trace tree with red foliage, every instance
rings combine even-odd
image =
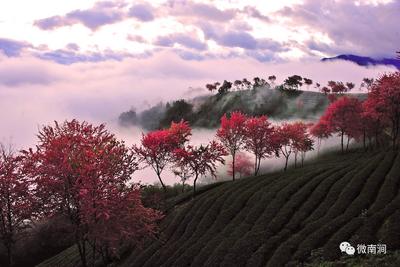
[[[399,131],[400,117],[400,72],[396,71],[388,74],[383,74],[374,84],[371,91],[368,95],[368,100],[371,101],[374,108],[377,112],[384,115],[390,122],[392,128],[391,131],[392,147],[394,152],[396,149],[396,142],[398,135]]]
[[[158,130],[154,132],[149,132],[146,134],[142,133],[141,146],[133,145],[133,149],[138,156],[139,162],[144,163],[144,168],[151,166],[156,173],[163,188],[166,194],[166,187],[161,178],[162,171],[170,165],[174,163],[173,154],[173,150],[183,147],[188,140],[188,138],[192,133],[192,128],[188,126],[188,122],[182,121],[176,125],[173,121],[170,129]]]
[[[14,266],[14,246],[25,239],[30,232],[26,230],[33,226],[33,217],[35,213],[34,205],[35,203],[34,192],[31,181],[24,173],[24,164],[22,157],[18,156],[14,146],[10,139],[9,143],[4,142],[0,142],[0,241],[5,247],[7,251],[8,266]]]
[[[221,84],[218,82],[213,83],[215,84],[206,84],[206,88],[212,93],[213,90],[217,90],[217,87]]]
[[[230,112],[230,119],[227,119],[226,114],[221,118],[221,129],[217,129],[216,137],[220,140],[223,145],[229,152],[232,156],[233,160],[233,181],[235,178],[235,154],[241,150],[244,146],[244,143],[246,132],[245,126],[247,114],[243,115],[242,116],[241,111]]]
[[[355,86],[355,84],[351,82],[346,82],[346,86],[347,88],[346,93],[347,91],[350,92]]]
[[[303,138],[297,142],[296,143],[294,147],[295,151],[301,152],[300,153],[301,157],[302,169],[303,167],[303,163],[305,159],[307,151],[308,152],[314,150],[313,146],[314,142],[310,137],[308,134],[305,134]]]
[[[206,88],[212,93],[213,90],[215,89],[213,85],[211,84],[206,84]]]
[[[329,81],[328,84],[329,88],[330,86],[331,88],[332,93],[337,94],[342,94],[350,91],[354,88],[355,84],[350,82],[347,82],[345,86],[342,82]]]
[[[125,183],[131,179],[131,175],[138,169],[138,165],[132,152],[125,146],[123,141],[117,141],[114,135],[106,131],[104,123],[96,128],[84,121],[81,125],[76,119],[70,122],[66,121],[60,125],[55,121],[55,127],[43,126],[38,135],[39,141],[35,152],[31,149],[22,152],[32,165],[29,172],[35,178],[36,188],[36,197],[41,204],[43,216],[49,215],[65,214],[69,219],[69,224],[63,226],[77,244],[82,266],[87,266],[86,259],[86,246],[89,242],[94,249],[107,249],[108,253],[115,251],[119,238],[128,238],[140,236],[140,240],[134,240],[139,244],[144,236],[153,236],[154,220],[160,217],[158,213],[154,213],[150,210],[145,212],[139,205],[137,198],[137,191],[133,190],[129,191],[124,190]],[[143,217],[142,220],[127,220],[136,216]],[[130,225],[138,222],[142,225]],[[140,210],[140,214],[132,214]],[[142,232],[143,227],[146,231]]]
[[[330,89],[329,88],[324,86],[321,90],[321,92],[325,94],[326,96],[329,92],[330,94]]]
[[[355,97],[350,97],[344,96],[344,97],[334,102],[328,107],[325,115],[325,119],[329,127],[330,131],[337,133],[341,138],[342,156],[344,155],[343,140],[345,133],[352,133],[352,130],[357,128],[359,121],[359,117],[362,112],[361,103],[359,99]]]
[[[328,98],[329,103],[333,103],[334,102],[338,99],[337,98],[334,94],[330,94],[329,93]]]
[[[254,175],[257,176],[260,166],[261,159],[271,157],[278,154],[279,146],[279,142],[277,139],[274,128],[268,120],[268,116],[264,115],[259,118],[255,117],[247,120],[245,124],[245,134],[246,138],[244,140],[245,144],[244,148],[251,153],[255,154]]]
[[[295,143],[298,138],[296,134],[296,129],[294,125],[286,122],[282,122],[281,125],[277,126],[276,131],[278,139],[279,137],[280,147],[280,151],[284,156],[286,160],[285,162],[285,166],[284,170],[286,171],[289,157],[293,150],[293,147]]]
[[[390,126],[390,122],[386,116],[381,112],[375,109],[374,104],[371,98],[366,100],[362,105],[363,112],[361,120],[361,131],[363,132],[363,136],[364,150],[366,149],[365,142],[367,136],[369,140],[369,146],[372,151],[371,137],[375,137],[375,141],[377,149],[381,148],[379,142],[379,137],[386,128]]]
[[[187,166],[189,170],[189,176],[194,178],[193,197],[195,197],[196,187],[196,182],[199,176],[203,176],[210,173],[213,178],[216,178],[217,166],[217,162],[225,164],[223,157],[229,154],[224,150],[223,146],[219,144],[215,141],[211,141],[207,146],[200,145],[200,147],[194,147],[190,145],[184,148],[177,149],[173,152],[176,163],[179,167],[179,165]]]
[[[81,216],[82,222],[88,229],[87,237],[93,251],[93,263],[95,260],[95,252],[100,253],[105,267],[110,261],[112,255],[119,256],[116,251],[122,244],[140,249],[145,242],[156,238],[157,221],[164,217],[160,212],[144,208],[141,202],[140,185],[136,183],[129,188],[125,188],[124,184],[116,184],[112,186],[103,182],[96,182],[90,181],[89,190],[85,190],[80,194],[81,210]]]
[[[252,162],[250,161],[250,157],[244,154],[240,153],[238,154],[236,154],[235,164],[236,162],[235,171],[237,173],[239,173],[240,177],[241,179],[243,175],[245,177],[252,175],[251,174]],[[231,176],[233,176],[233,166],[232,162],[229,162],[228,165],[231,168],[227,170],[227,173]]]
[[[317,138],[317,142],[318,154],[319,156],[319,151],[321,146],[322,140],[327,139],[332,136],[332,135],[329,129],[329,126],[324,116],[321,116],[317,124],[310,128],[310,133],[312,137]]]
[[[305,153],[312,150],[312,147],[313,143],[309,136],[307,132],[308,127],[307,124],[301,121],[300,121],[293,123],[293,151],[295,155],[295,169],[297,166],[297,157],[299,153],[303,151],[304,153],[303,157],[305,158]]]

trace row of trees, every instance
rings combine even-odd
[[[292,124],[283,122],[280,126],[273,126],[268,120],[267,115],[249,118],[240,111],[230,112],[230,118],[225,114],[221,119],[221,128],[217,130],[215,137],[219,141],[213,140],[207,144],[196,147],[188,143],[188,137],[192,135],[192,128],[183,120],[177,124],[173,123],[170,129],[159,130],[142,134],[140,147],[134,144],[133,148],[143,168],[150,167],[155,171],[164,190],[166,189],[161,177],[161,173],[168,168],[172,169],[174,174],[180,177],[183,184],[189,179],[194,177],[194,197],[195,195],[196,182],[199,177],[209,174],[216,179],[217,162],[225,164],[223,156],[232,155],[232,161],[231,166],[233,181],[237,172],[242,173],[242,170],[236,170],[236,155],[244,150],[255,156],[254,167],[254,175],[258,174],[262,159],[269,158],[282,154],[286,157],[285,170],[286,170],[289,157],[293,151],[296,157],[300,154],[303,162],[306,152],[312,150],[314,142],[307,130],[313,125],[297,122]]]
[[[371,90],[367,95],[367,99],[364,103],[355,97],[344,96],[338,100],[335,95],[330,95],[330,98],[333,103],[328,107],[325,115],[321,116],[318,123],[311,129],[311,133],[319,139],[319,146],[321,140],[330,137],[333,133],[337,133],[341,138],[342,156],[344,152],[344,136],[347,136],[347,149],[351,139],[358,141],[363,140],[364,148],[366,147],[365,143],[367,138],[369,139],[370,147],[372,146],[371,139],[375,138],[376,145],[379,150],[379,137],[385,130],[389,129],[390,135],[392,142],[392,149],[396,150],[396,141],[399,133],[400,113],[400,72],[384,74],[370,85]]]
[[[269,84],[264,78],[254,77],[253,79],[253,83],[245,78],[241,80],[235,80],[233,83],[225,80],[222,84],[222,86],[220,82],[216,82],[212,84],[206,84],[206,88],[212,93],[215,89],[220,93],[227,92],[232,88],[232,84],[235,85],[237,90],[242,90],[246,89],[248,90],[267,85],[273,85],[275,82],[277,76],[273,75],[268,77]],[[307,86],[307,91],[311,84],[313,84],[312,80],[307,78],[303,78],[298,75],[289,76],[284,82],[284,85],[292,89],[300,89],[304,82]]]

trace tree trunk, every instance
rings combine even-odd
[[[257,161],[258,159],[256,154],[256,158],[254,168],[254,175],[257,176],[257,171],[258,173],[257,166]]]
[[[160,178],[160,174],[161,173],[157,172],[157,175],[162,186],[164,190],[165,195],[165,197],[167,192],[166,187],[162,181],[161,176]]]
[[[366,150],[366,131],[364,128],[363,135],[363,143],[364,153]]]
[[[96,246],[95,239],[93,240],[92,251],[93,251],[92,254],[92,266],[95,267],[95,258]]]
[[[14,265],[12,253],[12,246],[13,245],[10,244],[6,245],[7,249],[7,254],[9,263],[8,265],[9,267],[13,267]]]
[[[87,267],[86,258],[86,249],[85,242],[86,244],[85,240],[81,239],[83,240],[78,241],[77,244],[80,257],[81,257],[82,267]],[[82,244],[80,243],[81,241],[82,243]]]
[[[258,161],[257,170],[255,174],[256,177],[259,171],[260,166],[261,158],[258,158]]]
[[[376,133],[375,140],[378,151],[380,147],[379,140],[379,135],[380,134]]]
[[[233,180],[235,180],[235,153],[232,154],[233,158],[232,164],[233,176]]]
[[[286,171],[288,162],[289,155],[284,157],[286,158],[286,159],[284,171]]]
[[[370,136],[368,137],[369,141],[369,148],[371,152],[373,150],[372,145],[372,141]]]
[[[348,139],[346,148],[346,152],[348,152],[348,149],[350,140],[350,136],[348,136]]]
[[[196,194],[196,182],[198,178],[198,174],[196,172],[196,176],[194,180],[193,194],[193,198],[195,198]]]
[[[343,145],[344,131],[342,131],[341,138],[341,144],[342,158],[344,155],[344,149]]]

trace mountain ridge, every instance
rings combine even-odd
[[[398,60],[394,58],[388,58],[374,59],[370,57],[365,57],[349,54],[344,54],[335,57],[329,58],[322,58],[324,59],[320,60],[324,62],[329,61],[344,60],[353,62],[361,66],[365,66],[367,67],[371,65],[376,66],[376,65],[395,66],[399,71],[400,69],[400,60]]]

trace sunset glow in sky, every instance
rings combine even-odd
[[[330,80],[356,83],[357,91],[363,77],[376,77],[384,71],[394,71],[391,67],[361,67],[349,62],[320,62],[321,58],[349,54],[379,58],[394,58],[400,49],[400,0],[388,0],[351,1],[343,0],[284,0],[276,1],[238,0],[192,1],[188,0],[116,1],[69,0],[65,1],[44,0],[30,1],[0,1],[0,138],[12,137],[17,146],[24,148],[33,147],[37,142],[38,125],[52,125],[54,120],[60,121],[76,119],[94,124],[107,123],[108,129],[131,144],[139,141],[140,128],[133,135],[116,125],[119,114],[133,108],[140,111],[158,103],[206,94],[205,84],[219,81],[258,77],[266,79],[271,75],[276,75],[278,85],[289,76],[296,74],[324,85]]]

